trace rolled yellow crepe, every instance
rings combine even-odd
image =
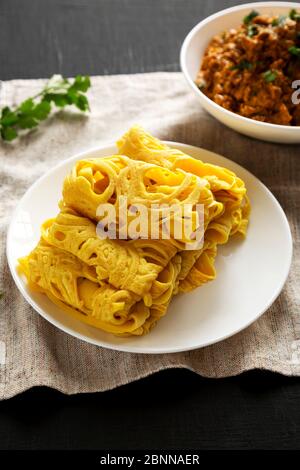
[[[138,126],[133,126],[117,143],[119,154],[103,158],[86,159],[77,162],[63,184],[60,211],[56,218],[45,221],[41,229],[41,240],[28,256],[20,259],[20,268],[26,276],[30,287],[44,293],[66,313],[86,323],[109,333],[122,336],[147,334],[167,311],[172,298],[179,293],[186,293],[214,279],[216,275],[215,264],[218,245],[225,244],[234,236],[245,236],[250,212],[250,205],[244,182],[230,170],[195,159],[179,150],[171,148],[146,132]],[[135,217],[130,211],[130,206],[144,205],[148,210],[143,222],[148,222],[146,236],[136,238],[127,233],[125,238],[119,239],[123,229],[125,214],[129,222],[135,222]],[[100,238],[97,232],[97,223],[102,220],[99,210],[108,204],[116,210],[116,239]],[[165,215],[162,211],[154,208],[152,204],[176,204],[181,208],[189,206],[188,215],[179,211]],[[151,238],[151,227],[149,223],[157,210],[159,227],[157,238]],[[191,222],[189,231],[177,238],[175,225],[184,226],[187,219]],[[194,233],[200,226],[203,230],[201,243],[194,249]],[[165,221],[169,222],[170,239],[163,239]],[[203,221],[197,211],[198,203],[202,208]]]

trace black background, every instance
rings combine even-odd
[[[204,379],[186,370],[170,370],[108,392],[82,395],[68,397],[48,388],[35,388],[12,399],[0,403],[0,449],[173,449],[177,448],[212,449],[299,449],[300,413],[300,379],[288,378],[268,372],[254,371],[229,379]],[[0,79],[48,77],[54,73],[70,76],[78,74],[111,74],[179,70],[179,51],[182,41],[189,30],[204,17],[218,10],[244,2],[217,0],[0,0]]]

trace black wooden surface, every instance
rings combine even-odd
[[[238,449],[299,449],[300,413],[300,380],[260,371],[250,372],[234,378],[214,380],[201,378],[186,370],[167,371],[109,392],[68,397],[47,388],[37,388],[0,404],[0,449],[127,449],[159,448]],[[109,74],[147,72],[160,70],[179,71],[178,55],[181,43],[187,32],[204,17],[220,9],[245,2],[218,0],[0,0],[0,79],[47,77],[56,72],[71,76],[78,74]]]

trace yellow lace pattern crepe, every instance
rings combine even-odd
[[[136,125],[128,131],[117,143],[119,154],[108,157],[82,160],[77,162],[63,184],[60,211],[55,219],[45,221],[41,229],[41,238],[35,249],[27,256],[20,260],[20,268],[26,276],[30,287],[45,294],[66,313],[88,324],[117,335],[141,335],[147,333],[166,312],[173,296],[180,292],[187,292],[215,278],[214,260],[217,254],[217,245],[227,243],[230,237],[238,234],[245,236],[249,217],[250,207],[244,182],[229,170],[197,160],[164,144]],[[160,231],[158,239],[147,238],[115,240],[98,238],[95,225],[100,220],[96,210],[104,203],[113,203],[117,214],[122,200],[121,196],[126,196],[127,206],[123,208],[130,220],[129,205],[142,204],[148,208],[151,216],[152,204],[190,204],[191,232],[199,225],[199,216],[194,208],[196,204],[203,204],[203,217],[204,243],[199,249],[186,249],[193,240],[192,233],[184,234],[181,239],[176,239],[171,223],[170,240],[162,239],[162,228],[163,216],[159,214]],[[116,229],[119,236],[122,229],[122,222],[117,218]],[[173,214],[170,218],[180,217],[179,223],[185,223],[181,215]]]

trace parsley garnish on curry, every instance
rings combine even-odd
[[[277,16],[273,17],[262,15],[255,11],[251,11],[244,19],[242,25],[236,29],[232,29],[214,37],[206,50],[196,81],[197,85],[205,95],[221,106],[242,116],[256,120],[275,124],[296,126],[300,126],[300,105],[293,104],[292,97],[294,90],[292,86],[293,81],[300,79],[300,13],[293,9],[287,16]]]

